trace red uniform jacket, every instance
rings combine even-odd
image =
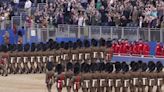
[[[120,45],[118,44],[117,43],[114,49],[114,53],[120,53]]]
[[[139,43],[138,48],[138,50],[139,54],[143,54],[143,48],[144,44],[143,43]]]
[[[155,50],[155,54],[158,56],[161,56],[162,54],[162,46],[159,44],[158,43]]]
[[[143,55],[150,55],[150,46],[148,44],[144,44],[143,49]]]
[[[123,45],[123,52],[124,54],[128,54],[129,52],[130,47],[128,43],[127,43]]]
[[[139,54],[138,47],[138,45],[136,44],[133,45],[132,54]]]

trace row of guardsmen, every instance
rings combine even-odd
[[[70,59],[71,57],[73,61],[76,61],[80,59],[81,58],[83,59],[88,54],[92,54],[90,55],[95,56],[95,54],[98,54],[105,58],[107,55],[109,59],[110,58],[112,57],[112,54],[107,53],[110,51],[112,53],[111,45],[111,41],[106,41],[103,39],[101,39],[98,41],[94,39],[92,39],[90,44],[89,40],[83,40],[85,41],[78,40],[75,42],[64,42],[58,43],[51,40],[48,43],[44,44],[39,44],[37,45],[33,43],[31,46],[28,44],[27,43],[24,47],[21,45],[17,45],[17,47],[9,46],[8,45],[9,49],[8,50],[7,46],[3,48],[3,52],[0,52],[0,56],[2,56],[6,55],[8,57],[1,57],[1,58],[3,61],[0,61],[0,68],[4,71],[3,72],[2,74],[6,74],[6,76],[9,72],[11,74],[15,74],[20,73],[18,74],[27,73],[41,73],[46,72],[46,66],[48,62],[48,61],[52,61],[55,66],[59,60],[58,61],[59,56],[61,60],[61,63],[65,65],[67,61],[66,62],[65,58],[67,55]],[[75,59],[75,57],[76,56],[79,58]],[[1,62],[2,62],[4,63],[1,64]]]
[[[81,92],[80,89],[83,92],[163,92],[162,89],[164,82],[163,77],[164,79],[164,73],[162,72],[163,68],[163,64],[159,61],[155,63],[151,61],[147,63],[140,61],[137,62],[133,61],[129,63],[123,62],[109,62],[109,60],[106,60],[97,54],[94,58],[91,58],[88,54],[85,59],[86,60],[72,62],[72,60],[68,57],[67,56],[65,60],[70,61],[66,63],[66,67],[59,61],[54,70],[53,68],[47,70],[46,77],[46,81],[48,92],[51,92],[52,85],[55,84],[57,89],[57,92],[65,92],[61,90],[66,87],[67,91],[68,92]],[[157,87],[156,89],[154,88]]]

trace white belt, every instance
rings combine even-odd
[[[94,54],[94,58],[96,58],[96,56],[97,52],[93,52]]]
[[[31,57],[31,62],[34,62],[34,56]]]
[[[93,79],[93,82],[92,87],[96,86],[95,85],[95,81],[96,83],[97,79]]]
[[[104,79],[100,79],[100,86],[102,86],[102,82],[106,80]]]
[[[111,87],[112,86],[111,81],[112,83],[113,79],[109,79],[108,82],[109,87]]]
[[[79,59],[82,59],[82,53],[79,53]]]
[[[155,79],[150,79],[149,82],[149,86],[152,86],[152,84]]]
[[[17,63],[18,63],[21,57],[17,57]]]
[[[67,84],[66,84],[68,87],[70,79],[68,77],[67,80]]]
[[[122,79],[116,79],[116,87],[118,87],[119,83],[121,80]]]
[[[146,79],[148,78],[142,78],[143,82],[143,85],[146,85]]]
[[[50,62],[52,57],[53,59],[53,56],[49,56],[49,60]]]
[[[69,55],[65,54],[64,54],[64,59],[63,57],[64,60],[67,58],[65,57]]]
[[[85,55],[85,59],[87,59],[87,56],[91,54],[87,53]]]
[[[133,78],[133,85],[136,85],[136,80],[137,82],[138,78]]]
[[[11,63],[13,63],[14,59],[14,57],[11,57]]]
[[[159,82],[163,80],[163,78],[158,78],[157,81],[158,82],[157,85],[160,86],[161,86],[161,82]]]
[[[60,56],[56,56],[56,62],[60,62],[59,61]]]
[[[101,57],[104,58],[104,53],[103,52],[99,52],[101,53]]]
[[[41,61],[40,57],[41,58],[40,56],[37,57],[38,61],[39,63]]]
[[[73,54],[72,59],[72,60],[76,60],[75,59],[76,54]]]
[[[46,62],[46,56],[43,56],[43,62]]]
[[[124,80],[124,86],[127,87],[128,87],[127,82],[129,82],[129,80]]]
[[[25,57],[23,58],[25,63],[27,62],[27,57]]]
[[[89,88],[89,81],[91,80],[84,80],[84,84],[85,83],[87,88]]]

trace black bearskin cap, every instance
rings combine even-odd
[[[109,61],[106,65],[106,72],[110,73],[113,72],[113,68],[114,70],[113,65],[111,62],[110,63]]]
[[[152,61],[151,60],[148,64],[149,71],[152,72],[156,69],[156,64]]]
[[[146,71],[148,67],[147,63],[144,62],[141,64],[141,68],[144,73]]]
[[[163,66],[162,62],[158,61],[156,64],[157,72],[161,72],[163,70]]]
[[[80,67],[76,66],[74,68],[74,74],[76,75],[80,73]]]
[[[35,51],[36,47],[36,45],[37,44],[33,43],[31,45],[31,50],[32,52]]]
[[[81,48],[83,46],[83,42],[79,39],[76,41],[78,46],[79,47]]]
[[[60,44],[60,47],[63,48],[64,48],[65,42],[63,40]]]
[[[73,42],[71,41],[68,42],[68,47],[71,48],[73,47]]]
[[[100,38],[99,42],[99,46],[105,46],[106,42],[105,39],[101,38]]]
[[[60,44],[58,43],[55,44],[55,48],[56,50],[60,49]]]
[[[89,40],[84,40],[84,47],[90,47],[90,43]]]
[[[67,49],[65,50],[69,49],[69,43],[67,41],[64,46],[64,49]]]
[[[1,52],[7,52],[8,50],[7,46],[3,44],[2,43],[0,50],[1,48]]]
[[[73,45],[73,49],[76,49],[77,47],[77,42],[74,42]]]
[[[128,72],[129,70],[129,66],[126,62],[122,62],[122,71],[124,72]]]
[[[8,50],[11,51],[13,50],[14,46],[13,44],[9,44],[8,46]]]
[[[96,39],[92,39],[91,41],[91,45],[96,47],[98,44],[98,43]]]
[[[17,47],[17,51],[23,51],[23,45],[22,44],[18,44]]]
[[[140,67],[139,68],[139,63],[138,63],[134,61],[133,60],[130,64],[132,72],[133,71],[138,71]]]
[[[30,50],[30,44],[28,43],[24,45],[24,51],[26,52]]]
[[[73,64],[70,62],[68,62],[66,66],[67,71],[70,70],[74,69],[73,68]]]
[[[37,44],[36,47],[37,51],[41,51],[43,46],[43,43],[41,42]]]
[[[115,62],[115,70],[116,72],[120,72],[122,68],[122,66],[120,62]]]
[[[110,40],[109,39],[106,43],[106,45],[108,48],[112,47],[112,41]]]
[[[56,72],[59,74],[61,74],[63,70],[63,68],[62,64],[57,64],[56,67]]]

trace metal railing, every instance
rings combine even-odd
[[[96,39],[102,38],[109,39],[107,38],[116,39],[128,39],[132,41],[141,39],[151,41],[157,41],[164,42],[164,29],[156,28],[147,28],[131,27],[118,27],[102,26],[88,26],[80,27],[76,25],[67,25],[63,24],[65,25],[58,25],[58,29],[56,38],[57,37],[68,37],[85,38],[90,38],[88,39],[94,38],[98,38]]]

